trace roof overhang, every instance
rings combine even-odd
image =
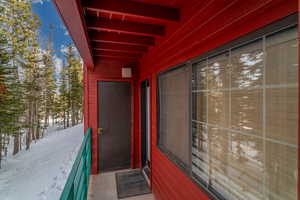
[[[180,21],[180,8],[163,5],[151,4],[151,0],[144,1],[136,0],[72,0],[53,0],[61,17],[69,32],[86,66],[92,69],[94,68],[94,63],[99,63],[98,61],[104,59],[118,60],[121,66],[132,66],[139,62],[145,53],[156,44],[156,40],[165,36],[167,26]]]
[[[94,63],[91,49],[86,27],[83,12],[82,14],[83,9],[81,8],[81,4],[79,0],[53,0],[54,3],[58,11],[74,42],[87,68],[92,69],[94,68]]]

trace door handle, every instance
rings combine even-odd
[[[103,134],[103,128],[98,128],[98,133],[99,135]]]

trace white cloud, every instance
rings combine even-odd
[[[66,54],[68,50],[68,46],[62,44],[60,48],[61,53]],[[79,53],[76,47],[74,46],[72,46],[72,50],[75,54],[79,55]]]
[[[69,33],[65,26],[63,25],[61,25],[61,29],[64,31],[64,35],[68,36],[69,34]]]
[[[60,48],[60,51],[64,54],[66,54],[68,50],[68,47],[67,46],[62,44]]]

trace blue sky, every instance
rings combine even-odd
[[[40,46],[45,50],[50,33],[53,39],[54,57],[54,61],[56,65],[57,73],[61,68],[63,63],[64,57],[63,53],[67,45],[73,44],[68,32],[63,23],[52,1],[53,0],[32,0],[33,13],[38,16],[41,22],[39,34],[40,38],[39,40]],[[50,26],[54,26],[51,30]]]

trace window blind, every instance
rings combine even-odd
[[[168,152],[175,161],[182,165],[183,168],[186,168],[186,166],[190,165],[190,149],[189,124],[190,120],[189,115],[189,103],[190,87],[189,89],[190,81],[190,69],[185,66],[181,67],[162,74],[159,77],[159,144],[160,148]]]
[[[278,31],[237,47],[228,50],[219,55],[201,60],[193,65],[192,110],[192,176],[216,195],[229,200],[242,199],[297,200],[298,120],[298,28],[294,27]]]

